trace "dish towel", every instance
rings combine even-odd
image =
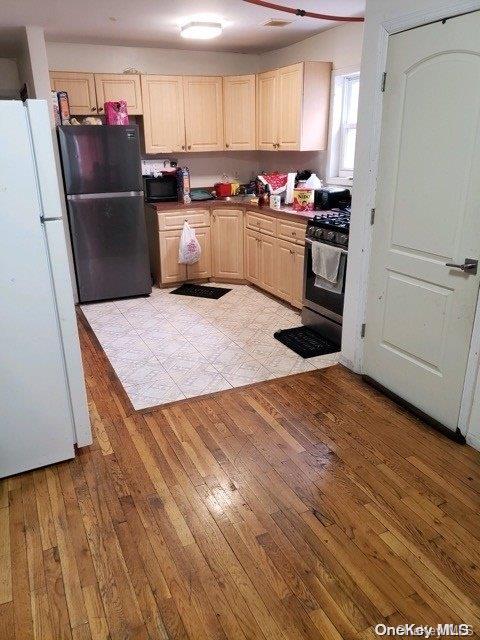
[[[321,287],[332,291],[336,291],[342,287],[345,264],[345,259],[342,260],[344,253],[343,249],[319,242],[312,242],[312,270],[316,277],[315,286]]]

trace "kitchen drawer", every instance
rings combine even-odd
[[[265,234],[275,236],[276,234],[276,218],[248,211],[246,213],[246,227],[255,230],[260,231]]]
[[[303,245],[305,241],[306,229],[306,223],[304,224],[289,221],[281,219],[277,219],[277,237],[280,239],[285,240],[299,244]]]
[[[158,212],[158,226],[160,231],[178,229],[182,229],[185,221],[187,221],[191,227],[201,227],[210,226],[210,212],[207,210],[195,210],[191,210]]]

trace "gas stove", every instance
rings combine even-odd
[[[350,209],[344,209],[340,210],[333,210],[317,215],[307,223],[306,237],[312,240],[317,240],[344,247],[348,247],[348,241],[350,222]]]

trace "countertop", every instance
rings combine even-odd
[[[251,203],[249,198],[239,197],[233,197],[228,200],[222,199],[199,201],[194,201],[189,204],[185,204],[177,202],[153,203],[145,203],[155,208],[158,212],[167,211],[201,209],[236,208],[248,209],[250,211],[283,217],[300,222],[306,222],[320,212],[314,211],[307,211],[299,212],[288,206],[283,206],[278,210],[266,205],[262,207]]]

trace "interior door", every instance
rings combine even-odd
[[[185,137],[185,126],[182,76],[177,76],[141,75],[144,114],[143,121],[145,140],[145,149],[147,153],[167,153],[184,151],[186,146]]]
[[[391,36],[389,43],[374,231],[368,296],[364,372],[445,426],[455,430],[457,425],[479,285],[479,275],[446,264],[464,264],[466,258],[478,259],[480,255],[480,51],[480,11]]]

